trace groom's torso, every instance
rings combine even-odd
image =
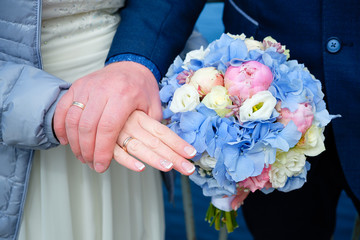
[[[245,33],[248,37],[252,36],[258,40],[270,35],[290,49],[291,59],[297,59],[300,63],[304,63],[317,78],[321,80],[325,89],[328,108],[331,114],[341,114],[342,117],[332,121],[338,153],[347,179],[355,194],[360,198],[360,179],[357,175],[360,171],[360,163],[357,150],[360,143],[360,127],[356,127],[360,114],[360,99],[359,95],[360,85],[360,5],[358,1],[352,0],[337,1],[339,0],[321,1],[308,0],[302,1],[268,0],[226,0],[223,18],[226,32],[234,34]]]

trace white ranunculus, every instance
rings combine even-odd
[[[305,155],[310,156],[316,156],[318,155],[325,150],[324,140],[325,138],[323,133],[325,128],[321,128],[314,125],[312,125],[306,132],[302,140],[298,143],[297,148],[305,154]]]
[[[206,107],[215,110],[220,117],[224,117],[227,113],[231,112],[231,110],[226,108],[228,106],[232,105],[232,101],[230,99],[226,88],[222,86],[216,86],[211,89],[211,92],[206,95],[202,101]]]
[[[169,107],[171,111],[175,113],[180,112],[185,112],[194,110],[196,107],[200,102],[200,97],[197,91],[194,87],[194,86],[188,84],[184,84],[184,85],[177,89],[174,94],[170,107]]]
[[[207,153],[205,152],[202,156],[199,161],[196,162],[196,164],[200,166],[203,169],[207,171],[210,171],[214,169],[217,161],[218,160],[212,157]]]
[[[186,55],[183,64],[185,69],[186,68],[187,70],[187,65],[191,63],[189,62],[193,59],[202,60],[207,56],[210,51],[207,47],[204,51],[203,45],[202,47],[201,45],[200,49],[194,50],[187,53]]]
[[[268,91],[262,91],[257,93],[250,98],[246,100],[240,108],[240,122],[244,122],[258,120],[265,120],[269,119],[272,113],[277,102],[275,97]]]

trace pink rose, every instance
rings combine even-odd
[[[268,89],[273,80],[273,76],[271,70],[267,66],[256,61],[250,61],[246,62],[239,66],[230,66],[227,70],[225,74],[225,87],[227,88],[230,95],[239,97],[240,100],[243,101],[251,97],[258,92],[263,91]]]
[[[238,183],[239,187],[241,188],[241,187],[249,189],[253,192],[257,191],[256,190],[264,188],[269,181],[269,172],[271,167],[269,166],[268,168],[264,168],[261,174],[255,177],[250,177]]]
[[[222,73],[215,68],[213,67],[205,67],[207,68],[202,68],[194,72],[193,75],[189,76],[187,82],[195,87],[200,95],[200,96],[204,96],[209,93],[214,86],[224,86],[224,78]]]
[[[313,120],[314,116],[311,105],[307,103],[303,103],[299,104],[298,109],[294,112],[290,112],[289,108],[284,108],[280,110],[280,116],[278,119],[278,121],[286,126],[290,120],[292,120],[298,128],[298,132],[299,131],[303,134],[311,127]]]

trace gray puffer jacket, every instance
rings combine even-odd
[[[45,149],[57,146],[59,144],[53,133],[52,126],[52,120],[57,102],[71,85],[41,70],[40,42],[41,6],[41,0],[1,0],[0,7],[0,167],[0,240],[16,239],[20,225],[31,168],[33,153],[35,149]]]

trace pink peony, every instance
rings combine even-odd
[[[278,121],[286,126],[290,120],[292,120],[298,128],[298,132],[299,130],[303,135],[311,126],[313,121],[314,115],[311,104],[306,103],[301,103],[303,104],[299,104],[298,109],[294,112],[290,112],[289,108],[284,108],[280,110],[280,116],[278,119]]]
[[[230,66],[227,70],[225,74],[225,87],[227,88],[230,95],[239,97],[240,100],[243,101],[251,97],[258,92],[263,91],[268,89],[273,80],[273,76],[271,70],[267,66],[256,61],[250,61],[246,62],[239,66]]]
[[[200,96],[204,96],[209,93],[214,86],[224,86],[224,78],[222,73],[215,68],[213,67],[205,67],[207,68],[202,68],[196,71],[195,71],[193,75],[189,76],[187,82],[195,87],[200,95]]]
[[[239,187],[241,188],[241,187],[249,189],[253,192],[257,191],[256,190],[264,188],[265,186],[269,181],[269,172],[271,167],[269,166],[268,168],[264,168],[261,174],[255,177],[250,177],[238,183]]]

